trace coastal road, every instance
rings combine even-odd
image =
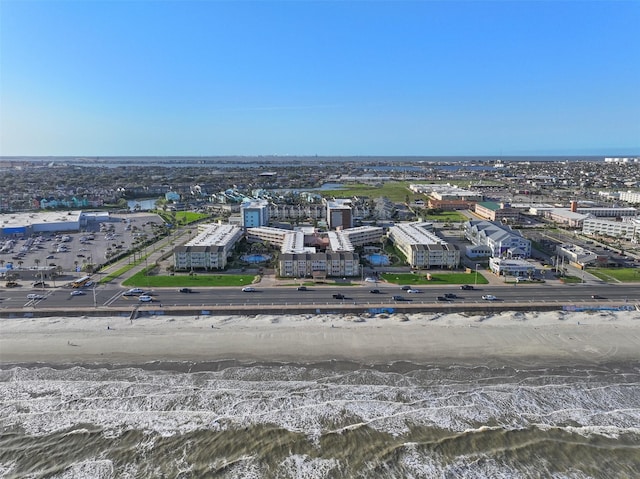
[[[398,286],[385,284],[348,287],[323,286],[310,288],[306,291],[299,291],[294,287],[256,287],[256,292],[244,292],[239,288],[209,288],[193,289],[193,293],[180,293],[177,288],[149,290],[154,300],[146,305],[185,306],[273,306],[318,305],[353,304],[374,306],[396,304],[424,304],[443,303],[437,299],[447,293],[454,293],[457,297],[450,302],[454,304],[470,304],[484,302],[481,295],[495,295],[498,302],[518,303],[523,304],[536,302],[555,303],[559,306],[578,303],[602,304],[628,302],[634,304],[640,302],[640,288],[636,285],[597,285],[583,284],[560,287],[553,287],[549,285],[479,286],[474,290],[466,291],[454,286],[420,288],[420,293],[408,293]],[[140,304],[137,296],[122,296],[125,289],[109,286],[102,286],[85,290],[83,295],[73,296],[68,288],[48,289],[21,289],[3,290],[0,294],[0,309],[36,309],[40,307],[70,309],[84,309],[92,307],[110,307],[133,308]],[[42,299],[27,299],[29,292],[44,295]],[[345,299],[333,299],[332,294],[343,294]],[[405,301],[392,300],[393,295],[401,295]],[[373,294],[369,291],[376,288],[380,290],[380,294]]]

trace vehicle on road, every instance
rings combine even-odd
[[[363,281],[367,282],[376,283],[378,282],[377,278],[370,277],[368,277]]]
[[[381,291],[378,289],[373,289],[369,291],[371,294],[381,294]]]
[[[457,297],[457,295],[453,293],[445,293],[444,296],[445,298],[450,299],[456,299]]]
[[[482,299],[484,300],[491,301],[496,301],[497,299],[497,297],[493,295],[489,294],[485,295],[482,295]]]
[[[27,295],[27,299],[32,300],[37,300],[44,299],[44,295],[32,293]]]
[[[437,300],[440,301],[451,301],[451,299],[445,296],[437,296]]]
[[[422,291],[418,289],[414,289],[416,288],[407,290],[407,293],[422,293]]]
[[[134,296],[144,294],[144,291],[140,288],[133,288],[123,293],[123,296]]]
[[[151,296],[142,294],[138,297],[138,301],[143,302],[152,302],[153,300],[153,298]]]
[[[193,290],[189,288],[182,288],[178,290],[180,291],[178,292],[183,293],[193,293]]]
[[[256,289],[253,287],[243,287],[242,290],[242,292],[256,292]]]
[[[84,291],[80,290],[75,290],[70,292],[70,295],[73,296],[85,295],[86,293]]]
[[[593,299],[605,299],[605,298],[599,295],[595,294],[590,297]]]
[[[405,291],[407,291],[413,288],[410,286],[402,286],[401,289]]]
[[[399,295],[393,295],[392,298],[392,300],[397,301],[411,301],[410,299],[403,297],[405,296]]]
[[[459,287],[461,288],[459,289],[464,290],[474,290],[474,286],[470,285],[463,285]]]
[[[308,291],[308,288],[305,286],[299,286],[298,288],[297,286],[297,291]]]
[[[345,296],[342,294],[341,294],[337,293],[339,294],[334,294],[331,296],[335,299],[345,299]]]
[[[31,284],[33,285],[31,286],[36,287],[46,287],[50,286],[46,283],[42,281],[37,281]]]

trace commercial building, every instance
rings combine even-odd
[[[478,220],[472,220],[464,224],[464,232],[465,236],[472,244],[486,246],[491,249],[491,257],[527,258],[531,256],[531,242],[522,236],[520,232],[512,229],[511,227],[498,222],[493,222]]]
[[[422,222],[415,222],[413,223],[404,223],[395,225],[389,229],[388,236],[398,250],[403,253],[408,264],[413,268],[455,268],[459,265],[460,259],[460,251],[453,245],[447,243],[430,230],[432,227],[432,223]]]
[[[228,258],[234,246],[243,237],[243,231],[241,227],[230,225],[211,225],[201,225],[197,236],[183,245],[175,247],[173,251],[174,262],[174,266],[177,271],[205,269],[203,270],[222,269],[226,267]]]
[[[62,211],[0,214],[0,236],[9,237],[23,237],[30,236],[34,234],[68,232],[80,231],[88,223],[95,221],[108,221],[109,217],[108,213],[84,213],[78,210],[72,211]]]
[[[448,184],[413,184],[408,187],[413,192],[424,194],[428,197],[428,204],[429,208],[450,210],[461,209],[473,209],[476,203],[483,201],[484,195],[480,192],[466,190],[457,186]]]
[[[489,269],[495,274],[499,276],[514,276],[518,278],[526,278],[532,276],[535,272],[535,265],[524,260],[503,258],[497,257],[492,257],[489,261]]]
[[[479,216],[487,220],[496,222],[499,221],[512,224],[516,224],[520,222],[520,210],[513,208],[507,203],[487,202],[480,202],[475,205],[475,213]]]

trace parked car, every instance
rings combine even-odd
[[[464,285],[460,286],[460,289],[463,290],[473,290],[474,288],[474,286],[470,285]]]
[[[146,295],[144,294],[139,296],[138,301],[143,302],[152,302],[153,300],[153,299],[150,295]]]
[[[334,294],[332,295],[334,299],[345,299],[345,296],[342,294],[341,294],[337,293],[339,294]]]
[[[192,289],[188,288],[182,288],[178,291],[181,293],[191,293],[193,292]]]
[[[492,301],[496,301],[497,299],[497,297],[493,295],[489,294],[485,295],[483,295],[482,298],[483,300]]]
[[[253,287],[243,287],[242,290],[242,292],[256,292],[256,289]]]

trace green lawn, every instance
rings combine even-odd
[[[408,189],[409,182],[392,181],[384,183],[382,186],[375,186],[363,184],[346,184],[344,188],[339,190],[332,190],[322,191],[321,194],[326,197],[333,197],[344,198],[354,196],[365,196],[374,198],[381,197],[386,197],[395,202],[404,202],[408,195],[410,199],[417,198],[424,198],[424,195],[417,195]]]
[[[131,287],[210,287],[233,286],[239,287],[251,284],[256,279],[254,275],[199,274],[191,276],[187,275],[177,275],[173,276],[167,275],[152,275],[146,276],[144,272],[140,272],[123,282],[123,285]]]
[[[465,284],[475,284],[475,272],[471,273],[450,272],[439,272],[431,273],[431,280],[427,280],[427,272],[421,272],[421,274],[401,273],[384,273],[381,275],[384,280],[390,283],[405,285],[425,285],[429,284],[438,285],[454,284],[458,285]],[[488,280],[478,271],[477,280],[477,284],[487,284]]]
[[[640,268],[588,268],[587,272],[607,282],[613,282],[617,281],[622,282],[640,282]]]
[[[426,215],[425,218],[430,221],[449,222],[463,222],[468,221],[467,217],[456,211],[445,211]]]

